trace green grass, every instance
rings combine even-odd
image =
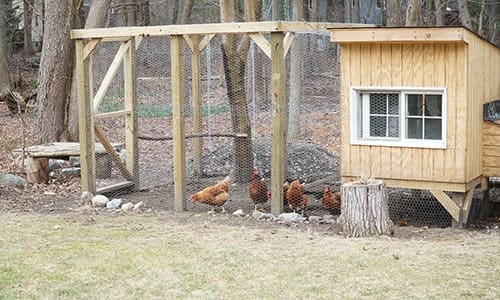
[[[136,299],[162,298],[241,299],[262,299],[403,298],[425,298],[438,299],[475,298],[498,299],[500,276],[498,236],[466,231],[437,239],[400,239],[385,237],[350,239],[278,226],[274,230],[209,221],[206,216],[196,217],[185,213],[185,219],[164,215],[131,215],[127,216],[73,215],[58,216],[0,213],[0,299],[67,299],[82,298],[103,299],[113,298]]]
[[[169,118],[172,116],[172,112],[171,108],[163,105],[153,105],[139,104],[137,109],[139,118],[167,117]],[[116,111],[124,109],[124,102],[103,101],[99,107],[99,113],[102,113]],[[202,116],[205,116],[223,114],[229,112],[230,108],[226,105],[215,105],[208,108],[204,107],[202,110]]]

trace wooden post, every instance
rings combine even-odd
[[[81,191],[95,194],[96,190],[96,173],[95,169],[96,163],[95,154],[94,117],[94,112],[91,95],[92,86],[90,70],[90,61],[91,55],[84,56],[84,41],[80,39],[76,41],[75,49],[76,59],[76,67],[78,108],[80,151],[81,165]]]
[[[452,227],[463,228],[465,227],[467,223],[473,196],[474,189],[470,189],[465,193],[453,193],[452,198],[453,201],[459,209],[458,221],[456,217],[452,221]]]
[[[284,33],[280,32],[273,32],[271,35],[271,53],[272,75],[272,127],[271,166],[271,213],[277,215],[283,212],[283,184],[285,176],[286,135],[285,121],[286,102],[285,97],[286,93],[285,86],[284,52]]]
[[[385,183],[380,180],[373,180],[365,184],[358,181],[344,184],[341,187],[341,197],[342,201],[341,210],[341,219],[343,223],[343,232],[348,237],[362,237],[377,234],[390,234],[393,224],[389,217],[388,198],[386,191]]]
[[[136,72],[136,55],[135,38],[132,37],[128,42],[130,45],[124,57],[124,86],[125,110],[129,111],[125,117],[126,135],[125,139],[126,157],[126,165],[131,177],[135,189],[139,189],[138,146],[138,128],[137,105]]]
[[[173,35],[171,39],[171,73],[172,95],[173,134],[174,184],[174,207],[176,211],[184,211],[186,206],[185,197],[185,141],[184,118],[184,93],[183,70],[183,37],[180,35]]]
[[[201,78],[200,65],[200,53],[201,55],[199,36],[194,34],[191,38],[193,48],[192,49],[191,65],[192,87],[192,97],[193,133],[201,133],[202,131],[201,94],[200,85]],[[193,141],[193,149],[194,155],[193,159],[194,165],[194,171],[196,175],[202,175],[202,164],[203,146],[203,142],[202,138],[195,138]]]

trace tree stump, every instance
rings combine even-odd
[[[358,181],[344,184],[341,187],[341,197],[342,201],[341,208],[341,219],[343,223],[343,232],[346,237],[361,237],[379,234],[390,234],[392,229],[393,224],[389,217],[388,198],[386,191],[385,183],[380,180],[372,180],[366,183]]]
[[[49,179],[48,172],[48,158],[32,158],[30,157],[25,160],[25,169],[27,176],[28,182],[33,183],[48,183]]]

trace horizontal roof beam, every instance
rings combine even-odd
[[[198,24],[176,25],[148,26],[124,27],[99,28],[89,29],[77,29],[71,31],[71,39],[78,39],[99,38],[110,39],[116,39],[122,37],[138,36],[151,37],[158,36],[181,35],[199,34],[203,35],[210,34],[234,34],[257,33],[285,32],[294,31],[308,31],[327,30],[327,28],[346,27],[365,27],[370,25],[364,24],[342,23],[295,22],[272,21],[270,22],[246,22],[224,23]]]

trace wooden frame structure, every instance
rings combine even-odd
[[[331,41],[341,45],[341,173],[343,182],[353,180],[362,172],[384,180],[388,186],[429,190],[446,209],[457,223],[463,226],[467,221],[474,188],[484,177],[500,177],[500,125],[491,124],[483,125],[483,104],[500,98],[500,49],[461,27],[436,28],[337,28],[331,30]],[[351,132],[350,128],[351,88],[357,86],[372,87],[446,88],[446,146],[443,150],[421,147],[376,146],[372,145],[355,145],[350,142]],[[454,192],[451,198],[445,191]]]
[[[81,156],[81,186],[83,192],[99,193],[104,191],[96,188],[94,140],[96,136],[104,146],[113,161],[127,181],[105,189],[125,187],[136,188],[138,184],[138,154],[136,80],[135,74],[136,64],[136,56],[135,51],[144,37],[166,37],[171,39],[171,62],[172,96],[174,158],[174,206],[177,211],[185,210],[186,194],[184,103],[183,61],[183,44],[187,43],[192,55],[191,60],[194,134],[201,133],[200,53],[216,34],[231,34],[248,35],[263,52],[271,59],[272,69],[272,158],[271,175],[272,213],[277,214],[283,211],[283,206],[284,156],[286,144],[284,115],[286,104],[285,72],[284,59],[293,40],[293,32],[310,32],[335,27],[359,27],[367,24],[280,22],[257,22],[135,27],[84,29],[71,31],[71,38],[76,40],[76,63],[79,117],[79,128],[91,130],[80,130]],[[96,94],[92,93],[93,80],[91,59],[93,51],[99,43],[119,41],[121,45]],[[126,121],[126,164],[122,163],[103,132],[95,123],[95,118],[115,117],[124,116]],[[124,61],[125,110],[98,114],[97,109],[122,61]],[[196,139],[194,146],[195,163],[198,173],[201,173],[201,162],[202,148],[201,139]],[[271,40],[266,39],[262,34],[271,34]]]

